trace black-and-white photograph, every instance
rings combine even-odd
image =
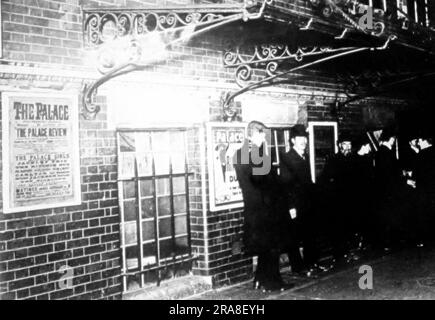
[[[435,300],[435,84],[435,0],[0,0],[0,139],[0,300],[174,300],[160,309],[163,318],[239,315],[260,316],[272,314],[270,300]]]

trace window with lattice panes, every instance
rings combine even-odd
[[[148,281],[159,281],[166,276],[162,272],[167,269],[168,265],[178,263],[191,254],[189,218],[189,197],[188,182],[189,176],[187,163],[186,140],[186,130],[170,130],[166,131],[117,131],[118,149],[118,181],[121,218],[121,246],[123,259],[124,283],[125,290],[131,290],[144,285]]]

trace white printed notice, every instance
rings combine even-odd
[[[65,95],[39,94],[9,92],[2,94],[2,112],[3,134],[2,146],[3,154],[3,211],[7,213],[65,206],[80,204],[80,183],[77,97]]]
[[[244,142],[246,129],[246,124],[240,123],[214,123],[212,122],[207,124],[208,157],[210,201],[210,211],[216,211],[243,207],[243,199],[241,189],[238,182],[236,173],[233,162],[234,155],[242,146]]]

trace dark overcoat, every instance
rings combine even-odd
[[[400,166],[395,154],[395,149],[391,150],[385,146],[381,145],[378,150],[375,156],[375,179],[376,201],[376,210],[381,221],[381,222],[393,229],[395,229],[403,227],[403,219],[405,214],[403,204],[403,195],[406,188],[406,182],[402,176]]]
[[[435,195],[435,151],[434,147],[430,147],[422,150],[418,155],[416,163],[416,170],[415,177],[417,184],[417,188],[420,192],[427,193],[427,195]]]
[[[401,172],[399,164],[395,154],[395,149],[391,150],[385,146],[381,145],[375,157],[375,170],[376,184],[378,195],[384,198],[391,198],[395,196],[399,187],[401,184]]]
[[[271,164],[270,156],[265,155],[259,150],[249,150],[248,140],[245,143],[241,149],[237,151],[233,160],[234,166],[239,184],[242,191],[244,206],[244,213],[243,240],[246,253],[254,255],[277,248],[279,242],[274,231],[275,210],[274,191],[276,187],[276,180],[272,171],[265,174],[255,174],[254,169],[262,167],[263,163],[255,164],[259,161],[252,160],[252,154],[261,154],[263,161],[267,161]]]
[[[375,226],[373,207],[375,203],[375,192],[374,188],[375,182],[374,183],[375,175],[373,161],[373,157],[372,154],[361,156],[359,155],[355,156],[355,180],[353,192],[356,194],[355,202],[351,209],[355,209],[356,222],[359,226],[358,231],[361,231],[366,234],[372,230]]]
[[[354,209],[357,199],[357,192],[356,188],[357,180],[357,169],[356,171],[357,161],[356,156],[350,154],[346,156],[340,152],[330,156],[327,160],[319,182],[324,192],[323,198],[325,207],[330,222],[337,228],[342,229],[347,227],[350,231],[354,229],[354,225],[356,222],[355,210]]]
[[[418,155],[416,163],[416,170],[415,174],[417,197],[418,201],[417,206],[420,223],[423,224],[422,231],[428,234],[432,238],[434,238],[433,233],[433,229],[435,226],[435,151],[434,147],[430,147],[422,150]]]
[[[284,185],[285,192],[287,195],[288,207],[297,209],[303,211],[308,208],[311,203],[309,197],[313,186],[309,162],[307,158],[305,159],[300,156],[293,148],[289,152],[281,154],[280,161],[280,176],[281,184]]]
[[[289,152],[280,154],[280,167],[278,180],[279,189],[276,193],[278,198],[276,202],[279,222],[279,226],[276,228],[276,232],[281,235],[284,245],[288,247],[296,244],[306,236],[306,225],[313,225],[309,222],[313,217],[313,209],[312,205],[314,201],[312,192],[313,188],[311,177],[310,165],[308,159],[302,158],[293,148]],[[289,209],[295,208],[297,213],[297,219],[290,219]]]

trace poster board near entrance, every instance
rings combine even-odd
[[[8,213],[76,205],[81,203],[80,182],[79,136],[77,96],[72,95],[44,93],[2,92],[2,146],[3,212]]]
[[[211,122],[207,124],[207,139],[208,161],[209,185],[209,198],[211,211],[217,211],[243,207],[243,199],[241,190],[237,179],[235,170],[232,161],[235,153],[243,144],[245,137],[247,124],[243,123],[227,123]]]

